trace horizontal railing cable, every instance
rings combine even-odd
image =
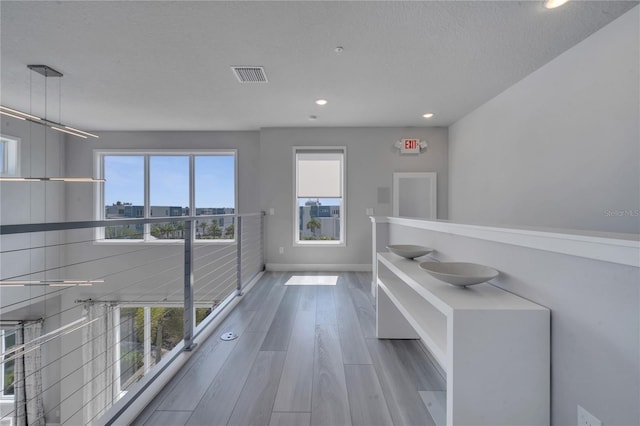
[[[88,342],[83,342],[80,346],[76,346],[76,347],[45,365],[41,366],[41,370],[45,369],[59,362],[67,356],[76,351],[79,350],[88,343],[98,339],[105,335],[105,332],[94,337]],[[91,359],[70,372],[64,377],[50,385],[49,387],[43,390],[43,394],[50,389],[75,372],[76,372],[89,362],[90,362],[94,359]],[[25,375],[25,378],[32,376],[33,374],[37,374],[36,372],[29,374]],[[122,337],[119,341],[123,341]],[[132,335],[130,333],[127,337]],[[122,322],[117,325],[119,326]]]
[[[223,217],[233,217],[238,216],[242,217],[243,215],[226,214],[228,215],[178,216],[169,216],[149,218],[112,219],[85,221],[61,222],[50,222],[22,224],[0,225],[0,235],[5,235],[27,233],[81,229],[92,228],[99,228],[111,226],[128,225],[140,225],[158,223],[194,221],[205,219],[213,219]]]
[[[205,268],[210,265],[221,259],[226,258],[233,256],[234,260],[235,260],[236,255],[235,251],[230,251],[230,252],[222,255],[217,258],[213,261],[205,263],[198,263],[203,259],[205,259],[209,257],[208,255],[204,255],[200,257],[194,259],[194,273]]]
[[[28,272],[14,271],[6,280],[28,277],[41,277],[66,275],[84,277],[89,273],[92,279],[107,281],[87,287],[45,287],[18,294],[3,309],[45,302],[61,296],[57,309],[44,309],[44,324],[60,324],[76,315],[81,319],[83,306],[87,304],[107,304],[124,308],[145,309],[146,316],[140,317],[141,310],[123,311],[111,330],[92,322],[104,320],[104,316],[86,320],[64,333],[45,338],[30,348],[29,343],[15,352],[15,359],[31,350],[41,350],[43,363],[38,371],[46,375],[41,393],[45,402],[44,418],[59,417],[59,425],[77,423],[80,416],[85,424],[95,421],[107,411],[107,407],[95,402],[112,399],[105,393],[130,385],[139,379],[178,342],[171,333],[157,340],[156,331],[152,331],[152,351],[158,351],[147,364],[148,340],[144,343],[143,323],[149,315],[147,308],[164,307],[170,312],[194,312],[195,307],[206,307],[209,316],[221,310],[239,288],[263,269],[263,213],[245,215],[179,216],[148,219],[131,219],[0,226],[0,235],[54,232],[124,225],[136,225],[203,220],[225,216],[235,218],[236,230],[234,238],[199,238],[199,233],[182,234],[166,232],[165,237],[149,241],[149,226],[142,232],[127,234],[132,239],[105,238],[100,230],[93,239],[77,233],[78,240],[63,239],[70,235],[58,234],[35,238],[36,245],[21,247],[13,241],[0,255],[29,254],[31,260],[44,255],[44,267],[31,268]],[[188,249],[181,244],[184,237],[191,240],[192,284],[191,309],[185,309],[185,280],[184,257]],[[47,261],[47,251],[56,249],[69,251],[57,253]],[[104,373],[117,370],[117,376],[110,376],[103,385]],[[86,378],[87,367],[93,370],[96,363],[101,366]],[[118,336],[117,342],[103,343],[112,336]],[[73,295],[72,304],[61,303]],[[112,355],[114,360],[105,365],[104,360]],[[89,403],[92,414],[85,419]],[[71,382],[77,382],[79,386],[68,388]],[[16,413],[3,413],[3,419]],[[89,346],[95,346],[93,351],[84,351]],[[5,362],[10,362],[12,357],[4,356]],[[79,255],[86,259],[70,257]],[[154,231],[155,238],[161,236]]]
[[[85,265],[85,264],[100,261],[106,259],[127,255],[144,251],[153,250],[153,246],[130,251],[123,253],[119,253],[111,255],[104,256],[99,258],[84,260],[84,261],[67,264],[60,266],[52,267],[13,276],[2,278],[2,280],[10,280],[22,277],[54,271],[74,266]]]
[[[80,244],[85,244],[98,242],[109,241],[114,241],[113,239],[101,238],[92,238],[92,239],[76,241],[61,243],[49,244],[37,246],[33,246],[13,249],[5,250],[1,250],[0,254],[4,254],[25,251],[40,249],[53,248],[63,247],[75,245]],[[136,235],[141,235],[143,236],[147,234],[142,233],[140,234],[133,234]],[[141,238],[135,241],[143,241]]]
[[[65,380],[75,373],[77,373],[87,365],[105,354],[108,348],[101,352],[100,352],[92,358],[86,361],[48,387],[47,389],[43,389],[43,393]],[[41,367],[43,369],[53,364],[58,362],[75,351],[80,350],[87,344],[102,338],[108,333],[106,330],[105,332],[98,334],[87,342],[85,342],[64,354],[50,363]],[[108,367],[114,367],[131,351],[130,351],[123,354]],[[63,402],[82,389],[79,389],[60,402],[60,404],[52,408],[53,409],[44,414],[50,414],[54,409],[59,407]],[[121,317],[120,322],[114,325],[112,329],[114,330],[120,327],[123,322]],[[87,386],[91,382],[96,379],[95,378],[84,384],[83,388]],[[132,336],[134,332],[125,336],[126,337]],[[124,341],[124,338],[120,337],[120,342]],[[40,345],[41,346],[45,343],[49,343],[49,340]],[[83,327],[78,327],[76,331]],[[86,405],[85,403],[81,409]],[[78,409],[74,415],[79,411]],[[30,375],[24,376],[29,377]]]
[[[235,287],[236,281],[235,283],[236,278],[235,271],[230,271],[228,276],[219,282],[210,286],[212,287],[202,288],[208,290],[205,294],[198,299],[197,300],[201,301],[206,299],[208,300],[212,297],[211,294],[219,294],[223,292],[216,292],[214,291],[224,285],[225,287],[230,285]],[[224,294],[224,296],[228,296],[228,294]],[[211,290],[208,289],[211,288]]]
[[[201,275],[200,278],[201,279],[216,273],[222,269],[226,267],[231,264],[231,265],[236,263],[236,259],[232,259],[210,271],[205,274]]]
[[[70,372],[59,380],[51,385],[47,389],[43,389],[42,394],[44,394],[48,390],[61,383],[61,382],[80,370],[87,364],[94,361],[97,357],[101,356],[103,352],[91,359],[82,364],[78,367]],[[61,361],[64,357],[73,352],[72,350],[66,354],[58,358],[48,365]],[[59,407],[67,398],[66,398],[44,415],[50,414],[52,410]],[[25,378],[32,376],[33,374],[37,374],[35,371],[34,373],[26,375]],[[93,340],[100,338],[103,335],[97,335]],[[26,400],[28,402],[37,397],[35,397]],[[85,345],[84,341],[80,348]],[[77,348],[73,351],[78,350]],[[42,368],[39,370],[42,371]],[[9,414],[13,413],[13,411],[10,413]]]
[[[52,292],[32,297],[13,303],[1,307],[4,309],[11,306],[38,299],[50,295],[55,292],[69,291],[76,287],[60,287],[60,289]],[[176,265],[172,267],[161,271],[151,277],[161,275],[168,271],[181,267],[181,265]],[[163,258],[154,260],[154,262],[168,259],[168,258],[180,256],[180,253],[176,253]],[[120,271],[112,273],[98,277],[96,277],[101,279],[118,274]],[[110,295],[119,291],[122,288],[116,288],[116,289],[104,295]],[[145,281],[148,277],[133,283],[134,284]],[[130,269],[136,269],[140,267],[138,266]]]

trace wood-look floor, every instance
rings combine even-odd
[[[293,273],[275,273],[266,273],[158,396],[150,403],[136,421],[134,425],[261,425],[268,426],[355,425],[436,425],[425,407],[424,396],[430,392],[445,390],[445,382],[417,342],[410,340],[380,340],[375,338],[375,313],[370,291],[371,275],[366,273],[319,273],[315,275],[339,275],[337,286],[284,286]],[[235,331],[240,337],[232,341],[220,341],[220,335],[228,331]]]

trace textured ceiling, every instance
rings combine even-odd
[[[264,1],[259,2],[181,1],[147,2],[129,1],[42,1],[0,1],[1,104],[44,115],[44,77],[29,72],[26,64],[46,64],[65,74],[61,79],[47,78],[47,116],[89,130],[239,130],[286,126],[448,126],[639,3],[627,1],[573,1],[556,10],[543,9],[541,1],[446,1],[412,2]],[[263,65],[270,82],[266,84],[239,84],[229,66],[234,65]],[[330,101],[324,108],[313,103],[317,97]],[[431,121],[420,117],[425,111],[437,114]],[[333,51],[337,45],[345,48],[339,56]]]

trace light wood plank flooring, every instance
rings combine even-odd
[[[375,338],[375,308],[370,293],[371,274],[367,273],[315,273],[306,275],[338,275],[336,286],[317,285],[285,286],[286,282],[294,273],[266,273],[180,371],[139,416],[133,425],[249,425],[330,426],[353,425],[435,425],[425,406],[425,396],[445,390],[445,382],[416,340],[379,340]],[[228,331],[235,331],[240,337],[232,341],[221,341],[219,336]]]

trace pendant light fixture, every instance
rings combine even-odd
[[[47,128],[85,139],[89,137],[99,138],[98,136],[48,119],[47,112],[47,78],[53,77],[60,78],[63,74],[50,67],[43,65],[28,65],[29,70],[45,76],[44,93],[44,117],[40,117],[4,106],[0,106],[0,114],[20,120],[45,126],[43,146],[44,154],[44,177],[0,176],[0,182],[30,182],[39,181],[44,182],[51,181],[74,182],[104,182],[106,179],[95,179],[91,177],[51,177],[47,176]],[[90,286],[100,283],[104,283],[105,279],[63,279],[59,278],[47,279],[46,275],[47,255],[46,248],[44,254],[44,279],[40,280],[8,279],[0,279],[0,288],[15,287],[33,287],[37,286],[52,287],[69,287]],[[34,140],[30,138],[30,150],[35,145]],[[61,105],[61,89],[59,89],[59,104]],[[46,186],[44,210],[46,211]],[[30,82],[30,96],[33,89]],[[60,122],[61,107],[58,111]],[[30,163],[34,157],[30,155]],[[30,166],[30,175],[32,171]]]
[[[25,121],[29,121],[34,123],[43,125],[57,131],[66,133],[81,138],[86,139],[89,137],[98,138],[100,136],[87,132],[59,123],[22,112],[18,110],[0,105],[0,114],[5,115]]]
[[[99,136],[61,123],[50,120],[46,117],[46,78],[52,77],[61,78],[64,74],[46,65],[28,65],[27,67],[33,72],[43,75],[45,78],[45,117],[40,117],[11,108],[0,105],[0,114],[24,121],[28,121],[31,123],[40,124],[53,130],[81,138],[86,139],[90,137],[95,138],[99,138]],[[105,179],[98,179],[91,177],[30,177],[0,176],[0,182],[44,182],[51,181],[74,182],[89,182],[93,183],[100,182],[105,182]],[[46,130],[45,132],[45,145],[46,143]],[[60,98],[62,93],[59,93]]]
[[[90,280],[80,280],[58,279],[54,279],[50,280],[0,280],[0,287],[14,287],[37,286],[65,287],[84,286],[91,286],[98,283],[104,283],[104,279]]]
[[[21,111],[3,106],[0,106],[0,114],[10,116],[21,120],[25,120],[50,127],[52,129],[86,139],[87,137],[100,138],[97,135],[87,132],[50,120],[25,113]],[[46,65],[27,65],[29,69],[42,75],[46,78],[49,77],[55,77],[60,78],[64,75],[62,73]]]

